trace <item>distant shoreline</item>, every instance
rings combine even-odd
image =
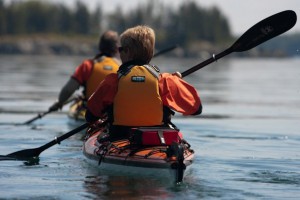
[[[97,51],[97,46],[98,40],[96,37],[88,36],[90,37],[73,36],[41,35],[33,35],[31,36],[10,36],[0,37],[0,54],[14,54],[43,55],[94,55]]]
[[[28,36],[0,36],[0,55],[58,55],[91,56],[95,55],[98,51],[97,48],[98,44],[98,40],[97,36],[79,36],[71,35],[73,36],[49,35],[32,35]],[[188,57],[196,57],[209,58],[213,54],[219,53],[230,46],[215,46],[206,42],[202,42],[187,49],[179,48],[169,53],[165,56]],[[259,48],[255,48],[249,51],[237,54],[230,55],[236,57],[289,57],[287,53],[279,50],[270,52],[271,51],[263,51]]]

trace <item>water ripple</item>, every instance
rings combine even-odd
[[[256,182],[263,183],[282,184],[295,185],[299,185],[300,183],[300,173],[285,171],[269,171],[261,170],[263,171],[251,172],[249,175],[250,177],[235,179],[236,180],[240,181],[253,182],[258,183]]]

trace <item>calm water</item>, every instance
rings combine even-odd
[[[163,179],[154,175],[150,177],[141,175],[138,177],[120,172],[101,171],[88,164],[81,151],[83,133],[79,133],[63,141],[61,145],[56,145],[44,151],[40,156],[39,165],[28,165],[20,161],[0,161],[0,199],[279,199],[300,199],[300,59],[234,59],[228,60],[224,58],[188,76],[186,80],[195,85],[200,93],[204,108],[202,117],[183,117],[177,114],[173,120],[181,130],[196,152],[196,159],[182,185],[176,187]],[[21,149],[36,148],[69,131],[80,125],[67,118],[66,113],[68,106],[64,107],[63,111],[49,114],[28,126],[14,124],[24,122],[36,116],[37,113],[46,111],[56,98],[60,88],[83,58],[79,57],[47,57],[17,56],[0,56],[0,154],[5,155]],[[199,59],[185,60],[168,59],[160,57],[154,61],[160,66],[169,66],[169,68],[160,67],[162,71],[183,71],[201,62]]]

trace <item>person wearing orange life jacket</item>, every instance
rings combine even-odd
[[[158,68],[149,64],[153,56],[155,41],[155,34],[153,29],[147,26],[137,26],[128,29],[120,35],[120,39],[121,47],[119,47],[119,51],[122,64],[116,74],[110,74],[102,81],[97,89],[88,100],[87,105],[86,120],[92,124],[100,118],[108,116],[109,128],[109,134],[112,140],[128,136],[130,128],[141,126],[160,126],[170,123],[170,113],[174,110],[185,115],[197,115],[202,113],[202,106],[200,98],[195,88],[180,78],[181,74],[178,72],[172,74],[168,73],[160,73]]]
[[[99,53],[92,59],[87,59],[82,62],[76,69],[74,73],[68,81],[63,87],[60,92],[58,99],[49,109],[49,111],[55,111],[62,108],[63,105],[80,86],[84,86],[83,95],[83,100],[86,101],[96,89],[99,84],[108,74],[112,73],[116,73],[119,67],[120,63],[117,57],[118,53],[119,36],[117,32],[109,30],[104,32],[100,39],[98,46]]]

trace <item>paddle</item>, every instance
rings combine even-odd
[[[37,148],[21,150],[13,153],[11,153],[5,156],[1,156],[0,154],[0,160],[13,160],[11,159],[20,160],[27,160],[32,158],[37,157],[45,150],[51,147],[56,144],[60,144],[60,142],[68,138],[86,128],[89,126],[89,123],[85,123],[78,127],[61,136],[56,138],[50,142],[44,145]]]
[[[27,125],[32,123],[34,121],[41,118],[50,113],[54,111],[49,110],[43,113],[37,113],[39,114],[35,117],[23,123],[23,125]],[[72,98],[66,101],[63,105],[65,105],[75,100],[77,98],[74,98],[76,97]]]
[[[295,11],[284,11],[277,14],[271,16],[263,20],[252,27],[243,34],[231,47],[217,55],[197,65],[182,73],[183,77],[188,75],[219,59],[233,52],[240,52],[248,50],[264,42],[285,32],[291,28],[295,25],[297,19]],[[32,149],[28,149],[19,151],[9,154],[5,156],[0,156],[0,160],[13,158],[21,160],[26,160],[33,157],[39,157],[40,153],[52,146],[66,139],[80,131],[88,127],[88,123],[86,123],[67,133],[44,145],[38,148]]]
[[[169,47],[158,52],[153,55],[153,57],[155,57],[160,56],[160,55],[173,50],[177,48],[179,46],[175,45],[170,47]]]
[[[39,119],[48,114],[52,112],[52,111],[49,110],[49,111],[42,113],[38,113],[37,116],[23,123],[25,125],[27,125],[38,119]]]
[[[223,57],[233,52],[241,52],[249,50],[287,31],[293,27],[297,21],[297,17],[295,12],[291,10],[286,10],[273,15],[261,21],[253,26],[249,29],[230,47],[224,51],[216,55],[214,55],[209,59],[181,73],[182,77],[184,77],[190,74]]]

